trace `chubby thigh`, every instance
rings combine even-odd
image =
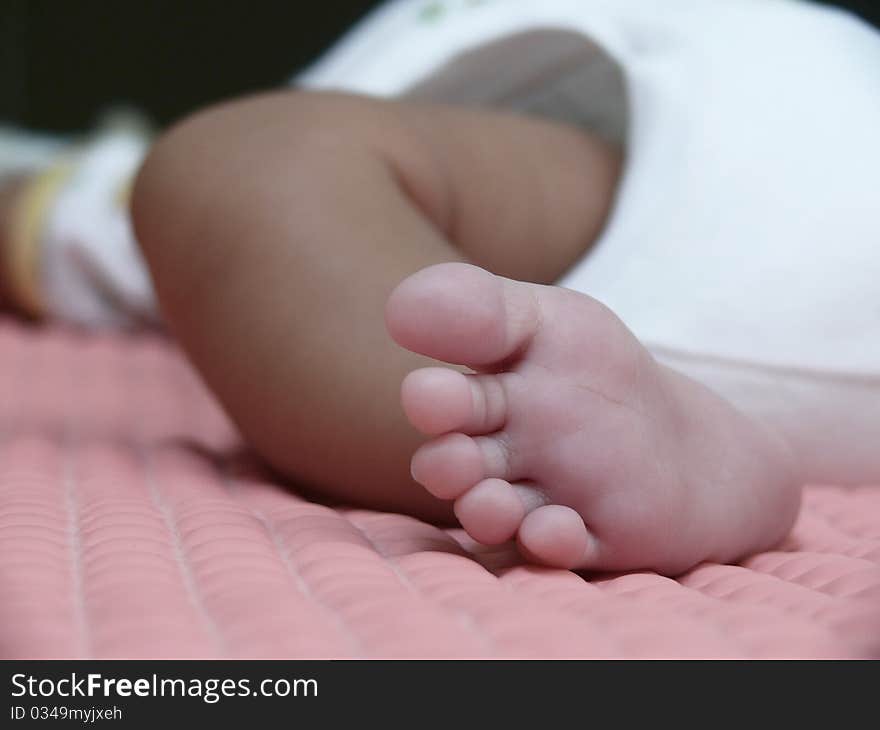
[[[153,148],[134,186],[133,212],[136,234],[151,271],[165,319],[194,364],[253,446],[278,470],[328,497],[440,519],[450,511],[412,481],[408,461],[422,439],[406,421],[398,401],[401,382],[409,371],[433,362],[395,346],[385,329],[383,313],[388,294],[405,277],[432,264],[466,260],[515,279],[552,282],[581,256],[601,229],[612,199],[619,162],[615,151],[585,132],[567,126],[499,113],[379,101],[349,95],[279,92],[233,102],[201,112],[169,131]]]

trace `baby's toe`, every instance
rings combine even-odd
[[[484,544],[491,545],[500,544],[515,536],[525,514],[525,508],[515,489],[506,481],[494,477],[480,482],[461,496],[455,503],[454,511],[462,526],[473,539]]]
[[[536,334],[541,318],[540,301],[534,294],[534,286],[496,276],[475,266],[461,263],[443,263],[423,269],[401,282],[391,294],[386,306],[386,324],[389,332],[396,342],[407,349],[439,360],[490,370],[522,352]]]
[[[438,367],[429,367],[413,371],[404,379],[401,390],[401,396],[403,408],[412,425],[425,434],[433,435],[456,431],[473,435],[490,433],[502,428],[506,419],[507,411],[506,398],[502,375],[467,375],[451,369]]]
[[[494,436],[471,437],[460,433],[450,433],[435,438],[421,446],[412,457],[411,470],[413,478],[432,494],[441,499],[456,499],[479,482],[489,477],[508,478],[510,471],[509,454],[501,438]]]
[[[599,546],[594,537],[588,531],[580,515],[574,510],[565,506],[553,504],[539,507],[525,516],[519,528],[518,541],[521,549],[527,558],[552,567],[572,569],[589,567],[595,563]]]

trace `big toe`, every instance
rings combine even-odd
[[[539,320],[539,301],[530,290],[535,286],[498,277],[476,266],[458,263],[446,263],[432,266],[415,273],[400,283],[390,296],[386,306],[386,323],[389,332],[398,344],[412,351],[443,361],[477,367],[485,367],[502,362],[524,348],[535,334]]]

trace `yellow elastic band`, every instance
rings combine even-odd
[[[7,246],[4,252],[8,294],[13,304],[29,315],[40,318],[45,312],[45,303],[40,284],[40,258],[41,240],[49,207],[72,170],[73,165],[68,159],[56,164],[26,183],[19,196],[12,214]]]
[[[134,179],[130,177],[124,180],[118,187],[114,198],[114,202],[117,207],[122,210],[127,210],[129,205],[133,188]]]

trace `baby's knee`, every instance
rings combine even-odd
[[[161,284],[169,274],[184,274],[190,268],[179,264],[188,263],[195,252],[195,241],[204,237],[199,230],[201,217],[205,214],[214,215],[218,202],[215,186],[222,182],[223,166],[216,165],[212,175],[210,159],[222,159],[222,151],[225,144],[221,126],[217,124],[217,110],[211,109],[193,114],[168,130],[154,143],[136,175],[131,196],[131,216],[137,241],[157,283]]]
[[[188,290],[194,277],[209,282],[225,260],[231,263],[271,237],[261,236],[259,231],[281,217],[294,222],[296,209],[314,204],[311,193],[317,179],[328,173],[320,149],[340,148],[339,141],[354,132],[349,122],[339,123],[339,114],[326,113],[324,107],[334,102],[321,95],[286,91],[232,101],[196,113],[171,128],[156,141],[137,175],[132,193],[131,212],[137,240],[150,267],[160,297],[169,296],[174,289]]]
[[[354,150],[379,147],[376,141],[397,136],[388,130],[396,118],[389,103],[343,94],[284,90],[230,101],[196,112],[170,128],[154,144],[137,177],[133,195],[133,214],[136,226],[144,232],[144,242],[148,247],[158,224],[202,209],[220,205],[223,211],[231,200],[251,200],[277,185],[280,176],[289,188],[298,184],[308,185],[322,170],[334,167],[336,161]]]
[[[251,128],[249,134],[241,135],[236,128],[244,126],[243,119],[250,115],[249,107],[256,103],[254,99],[227,103],[196,112],[173,126],[157,139],[143,163],[136,177],[132,192],[131,212],[138,240],[148,258],[159,255],[173,242],[175,248],[185,245],[205,215],[217,215],[245,180],[241,178],[247,170],[241,163],[241,147],[249,145],[253,170],[259,169],[255,139],[262,135],[258,126]]]

